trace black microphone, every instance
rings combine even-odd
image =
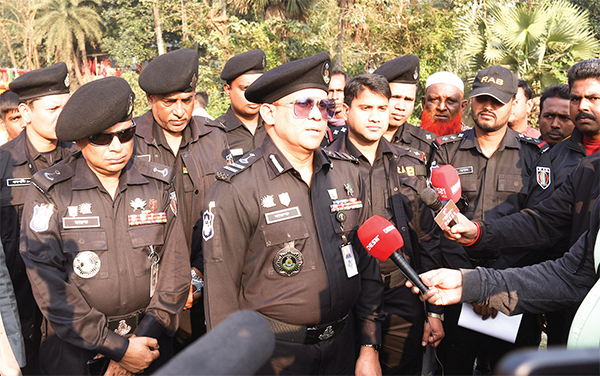
[[[423,283],[416,272],[397,250],[401,249],[405,244],[401,235],[394,225],[386,219],[378,215],[375,215],[364,222],[357,232],[360,242],[371,255],[381,261],[385,261],[390,258],[413,285],[417,287],[424,294],[429,290]]]
[[[445,206],[440,199],[439,195],[434,189],[427,187],[420,192],[421,199],[425,204],[427,206],[433,210],[436,216],[443,210]],[[456,220],[454,217],[448,222],[447,226],[451,227],[457,224]],[[439,225],[443,229],[446,227]]]
[[[234,375],[253,375],[270,359],[275,347],[275,338],[270,326],[264,317],[253,311],[239,311],[232,314],[212,330],[194,342],[158,370],[154,375],[213,375],[217,376]]]

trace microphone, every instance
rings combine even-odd
[[[455,217],[459,211],[453,201],[451,200],[445,205],[441,202],[440,197],[436,191],[431,188],[427,187],[420,192],[421,199],[425,204],[427,206],[433,210],[435,214],[435,220],[442,230],[445,230],[447,226],[451,227],[457,224]]]
[[[372,256],[381,261],[386,261],[389,257],[413,285],[417,287],[424,294],[429,290],[423,283],[415,271],[397,250],[401,249],[405,244],[401,235],[394,225],[384,218],[378,215],[375,215],[364,222],[357,232],[361,243]]]
[[[442,201],[452,200],[456,204],[461,199],[462,191],[461,182],[458,174],[455,168],[451,165],[444,165],[431,170],[431,183],[433,187],[437,192]]]
[[[253,311],[236,311],[213,329],[178,354],[153,374],[156,375],[253,375],[270,359],[275,347],[275,339],[271,327],[264,317]]]

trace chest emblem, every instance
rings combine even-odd
[[[38,204],[33,209],[33,215],[31,220],[29,224],[31,230],[38,232],[42,232],[48,230],[49,226],[49,221],[53,213],[54,204]]]
[[[83,252],[79,252],[73,261],[73,270],[79,277],[84,278],[91,278],[95,276],[99,271],[101,266],[101,262],[99,256],[95,252],[89,251],[85,251]]]
[[[265,208],[270,208],[276,206],[275,202],[274,201],[274,196],[272,195],[265,195],[261,200],[261,205]]]
[[[300,272],[303,266],[304,262],[303,256],[301,252],[294,248],[294,241],[285,243],[284,248],[278,251],[274,258],[273,263],[274,268],[277,273],[283,276],[288,277],[294,276]]]
[[[285,192],[278,195],[281,204],[287,207],[291,203],[291,199],[289,195],[289,193]]]
[[[92,214],[92,209],[91,211],[92,205],[91,203],[83,203],[79,205],[79,213],[82,214]]]
[[[133,211],[140,210],[144,210],[145,207],[147,202],[138,197],[138,198],[135,199],[130,201],[130,205],[133,209]]]

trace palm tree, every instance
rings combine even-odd
[[[53,52],[57,60],[66,62],[70,69],[74,66],[77,79],[80,85],[83,83],[77,52],[81,54],[86,72],[90,72],[87,59],[86,46],[86,38],[91,42],[99,41],[102,35],[101,26],[101,18],[93,7],[85,4],[91,2],[99,5],[101,0],[46,0],[40,9],[42,16],[37,20],[36,27],[39,40],[44,39],[50,52]]]
[[[476,71],[494,64],[509,66],[520,77],[539,88],[564,80],[564,72],[576,61],[599,56],[600,44],[595,37],[588,18],[588,12],[564,0],[542,0],[538,6],[530,7],[527,3],[514,6],[500,5],[496,2],[486,0],[481,9],[476,9],[459,23],[459,35],[464,40],[463,54],[470,59],[472,69]]]
[[[266,19],[277,17],[284,19],[297,19],[301,20],[305,17],[307,12],[313,4],[314,0],[234,0],[233,3],[236,9],[244,13],[248,13],[253,10],[260,14],[264,13]]]

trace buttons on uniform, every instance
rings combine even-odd
[[[187,152],[183,154],[184,158],[188,158],[189,154]]]
[[[343,212],[338,212],[336,215],[336,220],[340,223],[344,223],[346,221],[347,217],[345,213]]]
[[[199,190],[197,189],[195,189],[194,193],[197,194],[199,193]]]
[[[404,226],[402,226],[401,229],[401,231],[406,231],[406,227]]]
[[[393,190],[395,192],[399,191],[398,190],[398,187],[394,187]]]

